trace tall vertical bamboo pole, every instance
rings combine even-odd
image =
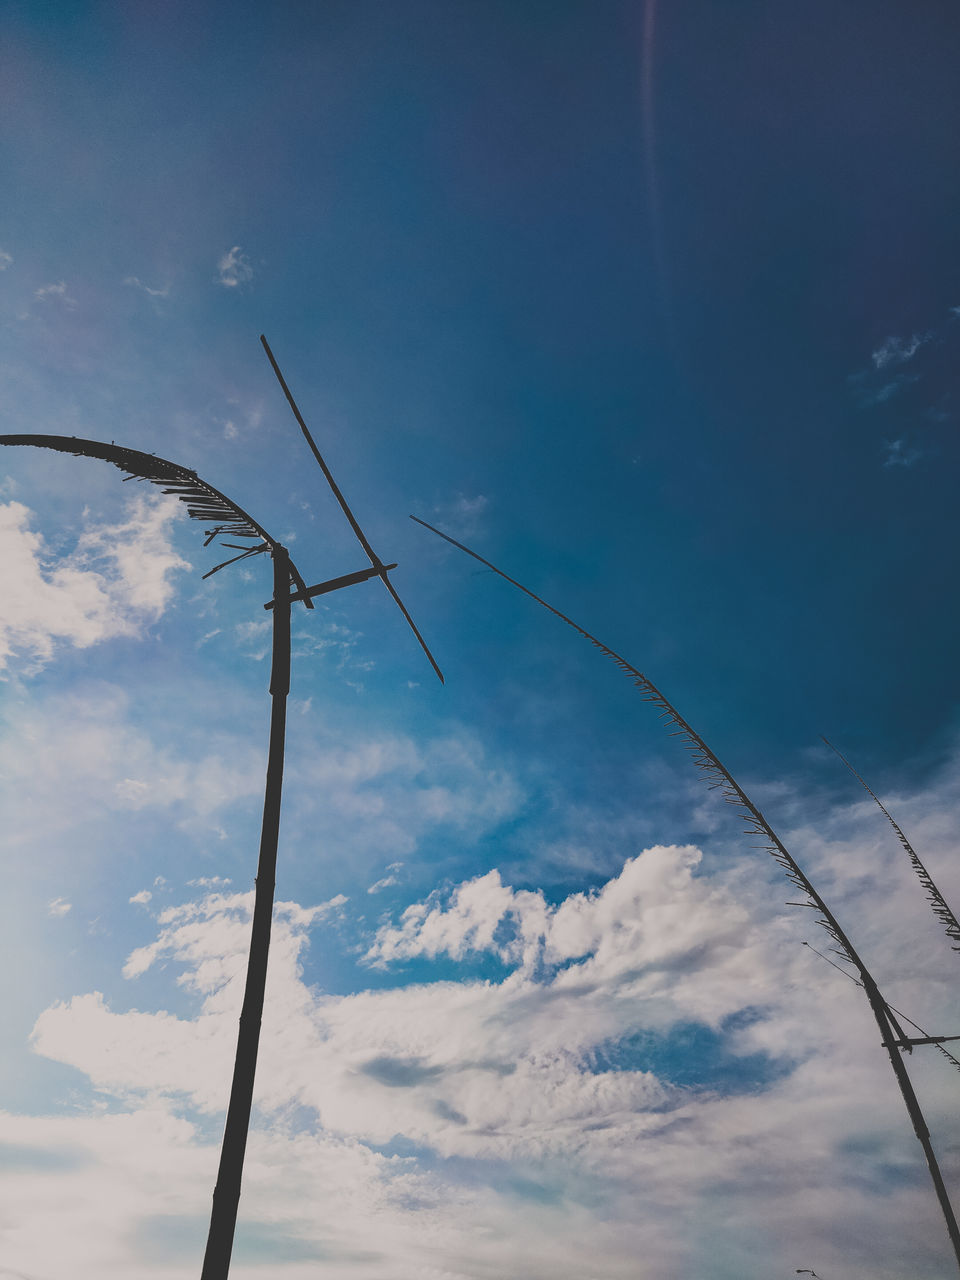
[[[263,1008],[273,904],[280,817],[287,695],[289,690],[291,654],[290,621],[289,557],[284,547],[273,546],[274,594],[271,681],[271,719],[262,825],[251,938],[243,1003],[240,1018],[236,1058],[201,1280],[227,1280],[241,1189],[242,1170],[249,1124]]]

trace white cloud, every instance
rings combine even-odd
[[[170,501],[137,497],[127,505],[127,519],[114,526],[89,526],[80,537],[73,552],[56,560],[50,553],[41,534],[31,530],[32,512],[18,501],[0,505],[0,587],[5,603],[0,622],[0,668],[7,665],[15,651],[24,655],[29,669],[36,671],[50,660],[57,644],[66,643],[83,649],[117,635],[137,636],[145,623],[159,618],[174,592],[168,574],[191,567],[172,550],[168,533],[177,508]]]
[[[246,256],[241,250],[240,246],[235,245],[222,256],[218,263],[218,282],[226,288],[235,288],[250,281],[253,277],[253,270]]]
[[[4,271],[12,264],[14,260],[11,254],[3,250],[0,250],[0,271]]]
[[[873,351],[871,356],[875,369],[879,370],[890,365],[901,364],[910,360],[924,344],[930,340],[932,334],[914,334],[908,339],[892,336],[888,337],[877,349]]]
[[[272,642],[271,638],[272,626],[270,619],[264,619],[253,621],[247,621],[235,624],[234,630],[238,639],[246,645],[250,643],[253,647],[245,650],[245,656],[261,661],[270,653]]]
[[[130,714],[130,695],[114,686],[98,683],[81,691],[64,693],[38,706],[31,698],[7,699],[4,732],[0,738],[0,775],[7,786],[4,801],[5,838],[16,848],[42,848],[51,868],[61,859],[70,868],[80,856],[88,860],[119,832],[149,827],[153,816],[166,815],[174,842],[182,829],[204,838],[248,805],[255,813],[263,788],[263,761],[255,743],[225,734],[208,734],[188,752],[155,741]],[[163,885],[162,877],[154,882],[155,890]]]
[[[76,300],[67,294],[67,287],[64,281],[42,286],[35,291],[35,297],[42,302],[51,299],[59,299],[66,308],[71,309],[76,308]]]
[[[901,374],[873,390],[862,390],[860,397],[860,403],[865,407],[869,407],[887,402],[905,388],[918,380],[918,376],[910,376]]]
[[[61,897],[51,900],[48,904],[48,914],[54,917],[61,917],[67,914],[72,908],[72,904]]]
[[[715,857],[691,847],[657,846],[627,859],[592,892],[551,899],[536,880],[494,870],[425,897],[369,939],[369,951],[394,949],[390,964],[415,960],[420,985],[390,987],[395,976],[377,974],[375,988],[344,996],[308,983],[301,969],[312,934],[317,980],[341,992],[347,957],[337,956],[337,987],[330,981],[342,895],[319,908],[281,902],[277,908],[238,1256],[252,1280],[306,1277],[322,1264],[336,1280],[489,1280],[509,1274],[565,1280],[634,1280],[639,1264],[655,1280],[701,1275],[792,1274],[796,1262],[857,1280],[932,1280],[946,1272],[944,1237],[919,1153],[860,991],[800,945],[807,915],[780,906],[792,894],[761,854]],[[11,1180],[4,1265],[79,1280],[186,1280],[201,1253],[249,940],[250,894],[220,893],[164,911],[126,960],[129,975],[152,974],[117,1000],[87,989],[49,1008],[36,1023],[36,1050],[86,1073],[116,1115],[0,1118],[4,1138],[35,1164]],[[354,859],[359,818],[377,854],[361,853],[379,872],[392,828],[414,844],[432,822],[473,834],[524,803],[524,787],[467,737],[421,746],[398,735],[344,744],[321,739],[294,764],[291,781],[324,816],[335,859]],[[956,994],[936,963],[954,961],[939,934],[929,969],[918,941],[927,906],[895,841],[885,857],[869,824],[884,822],[858,794],[857,801],[786,838],[866,955],[896,977],[888,996],[935,1032],[952,1030]],[[955,766],[936,794],[888,797],[949,900],[960,884],[952,827],[960,776]],[[910,1061],[953,1180],[956,1076],[941,1079],[919,1050]],[[156,770],[115,737],[115,717],[75,752],[79,764],[106,748],[118,779],[150,778]],[[268,1262],[243,1253],[244,1223],[272,1247]],[[177,979],[180,1016],[153,994]],[[49,1232],[50,1200],[66,1206],[62,1232]],[[40,755],[58,746],[53,723],[39,739]],[[756,1056],[778,1069],[754,1078]],[[62,708],[64,726],[76,723],[74,703]],[[694,1078],[675,1077],[682,1060]]]
[[[169,295],[169,285],[161,289],[155,289],[150,287],[145,284],[136,276],[128,276],[123,279],[124,285],[138,288],[150,296],[165,298]]]
[[[399,881],[397,873],[404,865],[402,861],[397,861],[390,864],[387,868],[387,875],[370,885],[367,890],[367,894],[375,894],[388,887],[396,885]]]
[[[398,883],[397,876],[392,874],[384,877],[370,885],[367,889],[367,894],[375,894]]]
[[[906,468],[912,467],[923,455],[921,451],[908,445],[903,437],[884,443],[883,467],[888,468],[900,466]]]
[[[355,736],[349,741],[324,735],[320,723],[311,750],[292,762],[291,784],[298,787],[303,821],[315,824],[322,820],[327,848],[350,847],[355,872],[378,880],[385,856],[398,861],[415,852],[425,835],[439,831],[451,839],[471,841],[495,829],[520,808],[526,793],[504,762],[490,759],[478,741],[469,734],[447,734],[418,744],[406,736]]]
[[[444,954],[460,961],[471,952],[491,951],[503,961],[529,972],[589,956],[590,977],[615,975],[624,962],[636,967],[682,953],[694,945],[702,949],[717,933],[717,920],[723,921],[719,936],[725,946],[745,926],[746,914],[708,880],[693,875],[702,855],[694,847],[655,847],[626,862],[619,876],[607,882],[597,894],[574,893],[556,906],[548,906],[541,891],[517,890],[503,884],[497,869],[457,886],[449,895],[437,894],[404,910],[400,926],[382,925],[365,959],[377,967],[419,956],[434,958]]]
[[[300,966],[309,933],[343,903],[342,896],[318,907],[277,904],[256,1095],[241,1221],[272,1224],[278,1246],[255,1279],[300,1274],[294,1259],[324,1257],[337,1278],[547,1276],[565,1280],[635,1278],[638,1257],[655,1280],[703,1274],[777,1274],[805,1260],[857,1280],[933,1280],[944,1271],[947,1246],[917,1147],[859,991],[807,954],[744,858],[707,877],[696,849],[657,847],[643,852],[593,894],[574,894],[549,907],[538,891],[512,890],[498,877],[480,877],[451,893],[432,934],[414,934],[422,956],[441,934],[453,949],[501,948],[496,919],[535,920],[550,969],[514,967],[501,981],[451,980],[333,997],[305,984]],[[59,1258],[38,1206],[52,1195],[93,1214],[101,1231],[69,1238],[76,1278],[139,1276],[161,1261],[184,1280],[196,1258],[154,1257],[143,1227],[158,1188],[168,1227],[193,1220],[201,1249],[220,1123],[201,1141],[199,1127],[173,1114],[182,1103],[212,1118],[224,1108],[248,943],[251,894],[214,894],[161,913],[157,938],[127,957],[130,978],[162,962],[199,1005],[192,1018],[138,1011],[116,1012],[95,992],[48,1008],[33,1032],[36,1051],[79,1068],[127,1114],[19,1121],[8,1139],[47,1157],[46,1173],[18,1183],[10,1265],[57,1268]],[[718,1037],[699,1066],[706,1089],[671,1083],[670,1036],[692,1022],[715,1027]],[[867,886],[881,935],[902,917],[906,899],[883,874]],[[926,1079],[928,1116],[940,1132],[951,1123],[953,1080]],[[720,1047],[745,1073],[732,1090],[709,1085]],[[773,1054],[783,1073],[752,1085],[748,1073],[756,1054]],[[51,1162],[69,1150],[97,1155],[78,1170],[51,1173]],[[110,1221],[87,1200],[115,1183],[128,1189],[111,1203]],[[399,1135],[417,1155],[391,1156],[376,1151]],[[632,1059],[611,1064],[611,1052],[633,1044]],[[643,1061],[659,1045],[656,1071]],[[873,849],[850,860],[864,869]]]
[[[311,621],[309,630],[302,629],[295,632],[295,654],[300,655],[321,655],[335,661],[337,670],[364,671],[372,669],[375,664],[371,660],[357,659],[356,651],[363,634],[320,614]],[[284,543],[292,541],[288,533],[283,536]]]
[[[433,508],[433,519],[430,523],[435,523],[446,532],[463,539],[475,536],[481,528],[482,517],[489,505],[489,500],[485,495],[479,494],[472,497],[459,493],[453,499],[436,504]]]
[[[145,889],[135,894],[128,899],[129,903],[134,904],[146,905],[152,900],[152,894],[149,890]]]

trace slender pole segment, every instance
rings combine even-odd
[[[380,576],[389,593],[400,609],[402,614],[409,625],[441,683],[445,683],[443,674],[412,618],[389,579],[386,570],[382,570]]]
[[[380,570],[384,567],[382,562],[372,549],[335,481],[314,440],[287,385],[265,336],[261,335],[260,340],[280,385],[305,438],[335,497],[361,545],[374,567]]]
[[[284,547],[276,546],[273,550],[274,581],[273,646],[270,692],[272,701],[266,782],[252,930],[243,1003],[240,1018],[236,1058],[201,1280],[227,1280],[241,1189],[242,1171],[249,1124],[262,1016],[273,905],[280,816],[285,734],[286,701],[290,679],[291,645],[290,639],[289,558]]]
[[[306,440],[336,499],[361,545],[394,601],[398,606],[442,684],[444,680],[442,672],[412,618],[389,579],[386,572],[394,566],[386,566],[375,553],[335,481],[312,436],[287,385],[265,336],[261,333],[260,340],[278,381]],[[310,604],[309,596],[304,596],[305,603]],[[297,584],[302,592],[303,587]]]
[[[870,974],[861,969],[864,989],[881,1033],[883,1045],[887,1052],[916,1135],[922,1147],[959,1267],[960,1263],[960,1228],[946,1189],[924,1117],[897,1044],[897,1036],[891,1024],[889,1010]]]

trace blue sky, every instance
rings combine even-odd
[[[192,466],[286,543],[311,583],[363,567],[363,556],[316,470],[258,345],[264,331],[335,475],[445,672],[441,688],[381,587],[369,582],[296,613],[289,751],[267,1019],[235,1263],[240,1276],[337,1279],[739,1276],[939,1277],[948,1245],[918,1149],[860,993],[800,945],[817,939],[774,864],[752,848],[639,696],[598,653],[507,585],[406,519],[411,511],[462,539],[588,627],[653,678],[747,787],[853,936],[889,998],[933,1032],[956,1031],[955,963],[885,822],[817,736],[832,737],[888,802],[949,899],[960,900],[956,504],[960,269],[955,152],[960,25],[948,6],[707,4],[403,3],[5,6],[0,50],[0,430],[109,439]],[[218,558],[179,509],[101,463],[9,448],[0,460],[4,810],[11,860],[2,909],[8,1035],[0,1064],[0,1166],[12,1219],[0,1228],[0,1276],[182,1278],[197,1272],[216,1166],[256,853],[266,735],[269,567],[262,558],[201,581]],[[953,1192],[958,1192],[955,1071],[918,1050],[911,1062]]]

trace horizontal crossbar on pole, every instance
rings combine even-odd
[[[291,603],[308,599],[324,594],[380,576],[397,567],[396,563],[388,565],[373,566],[369,568],[335,578],[298,592],[291,594],[289,598]],[[273,609],[275,601],[271,600],[262,606],[267,610]]]

